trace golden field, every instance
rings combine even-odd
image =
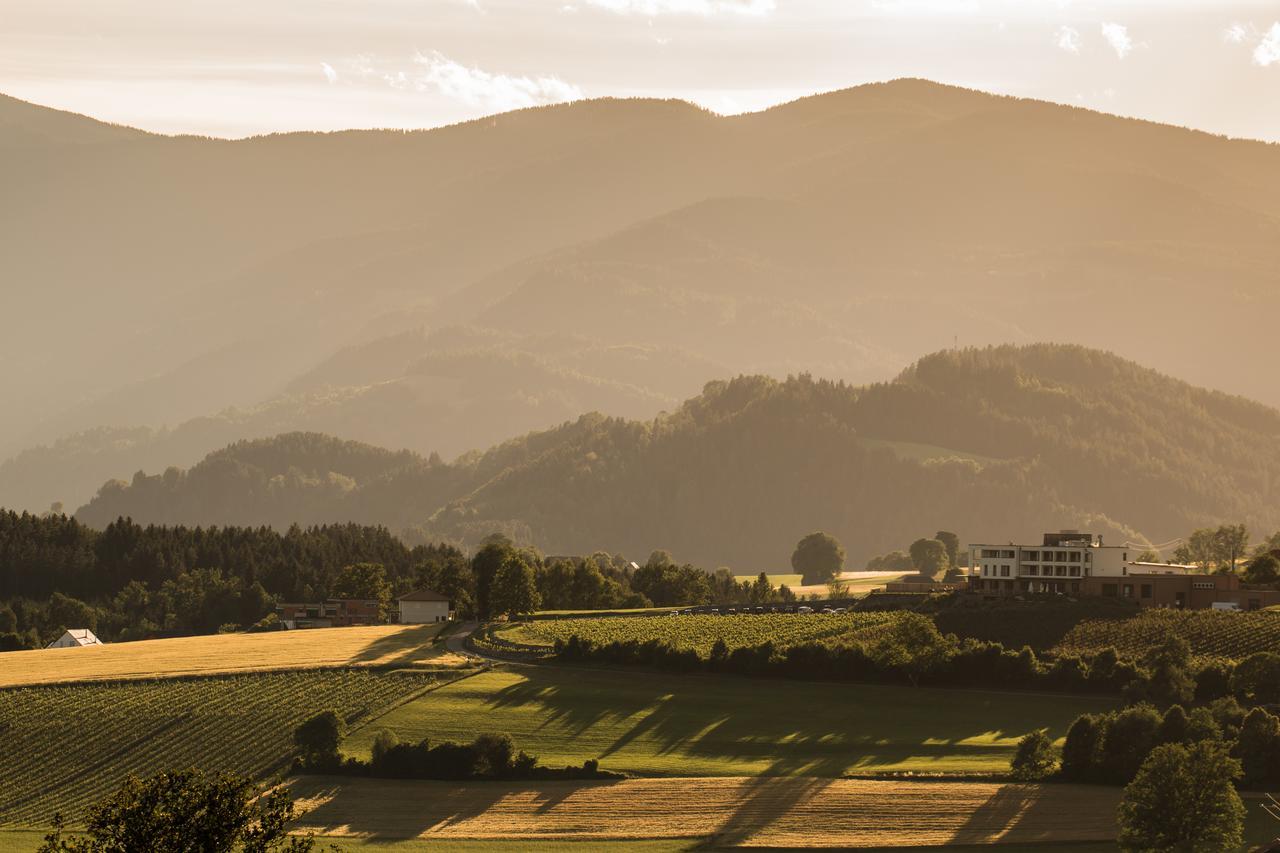
[[[428,663],[434,666],[456,666],[465,663],[463,657],[448,653],[438,638],[441,624],[407,626],[399,625],[313,629],[252,634],[227,634],[129,642],[81,648],[33,650],[7,653],[0,657],[0,688],[66,682],[167,677],[308,668],[351,666],[411,666]]]
[[[630,779],[612,782],[452,783],[303,776],[290,783],[302,814],[295,829],[333,836],[439,840],[462,839],[534,839],[587,840],[689,838],[709,839],[715,846],[770,847],[884,847],[965,844],[1108,841],[1116,837],[1114,814],[1120,791],[1097,786],[877,781],[804,778],[738,777]]]

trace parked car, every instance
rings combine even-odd
[[[807,606],[799,606],[795,612],[799,614],[808,614],[814,612],[812,608]]]

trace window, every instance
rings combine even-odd
[[[1076,551],[1069,552],[1069,562],[1077,563],[1081,563],[1081,553]]]
[[[1067,566],[1055,566],[1055,576],[1066,576],[1067,572]]]
[[[1038,575],[1038,567],[1035,565],[1030,565],[1025,567],[1026,569],[1026,573],[1033,576]]]
[[[991,549],[983,549],[981,556],[988,559],[998,557],[998,551]]]
[[[1016,550],[1007,550],[1003,552],[1002,557],[1005,558],[1012,559],[1016,558],[1017,554]]]
[[[1150,599],[1152,596],[1152,584],[1142,584],[1140,587],[1140,596],[1144,599]]]
[[[1211,590],[1215,588],[1215,584],[1211,581],[1193,581],[1192,586],[1194,589]]]
[[[1063,551],[1059,551],[1055,553],[1055,562],[1067,562],[1067,552]]]
[[[1010,577],[1010,567],[1006,565],[1001,567],[1001,577]]]
[[[1124,584],[1121,589],[1122,597],[1129,598],[1133,597],[1133,584]]]
[[[1102,584],[1102,595],[1105,597],[1117,597],[1118,588],[1116,584]]]
[[[1028,551],[1024,556],[1024,560],[1031,561],[1038,561],[1039,557],[1039,551]]]
[[[1080,566],[1069,566],[1069,572],[1070,576],[1075,577],[1080,577]]]

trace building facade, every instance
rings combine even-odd
[[[969,592],[989,597],[1043,594],[1109,597],[1131,600],[1143,607],[1202,609],[1212,608],[1254,610],[1280,603],[1280,591],[1246,588],[1235,575],[1206,575],[1195,566],[1137,561],[1137,550],[1127,545],[1104,546],[1102,538],[1072,530],[1044,534],[1041,544],[1009,545],[975,544],[970,546]]]
[[[357,625],[370,625],[379,624],[382,620],[379,601],[375,599],[329,599],[318,603],[282,603],[277,608],[277,616],[290,628],[342,627]]]
[[[420,589],[399,598],[399,622],[403,624],[421,624],[445,622],[452,618],[451,603],[447,597],[427,589]]]

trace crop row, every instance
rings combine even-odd
[[[293,754],[292,731],[300,721],[319,710],[332,708],[354,725],[377,715],[400,698],[431,685],[431,678],[422,674],[337,670],[25,688],[0,690],[0,765],[14,770],[0,792],[0,824],[46,825],[55,811],[74,821],[92,804],[118,787],[129,774],[145,775],[165,770],[195,767],[208,771],[232,771],[260,778],[287,764]]]
[[[1280,613],[1261,611],[1256,612],[1149,610],[1127,619],[1119,620],[1088,620],[1077,625],[1066,634],[1053,650],[1059,654],[1088,654],[1113,646],[1122,657],[1139,660],[1171,634],[1187,639],[1194,657],[1238,660],[1257,652],[1280,652]]]
[[[697,615],[674,617],[619,617],[590,619],[539,620],[498,635],[514,642],[551,645],[557,640],[566,641],[573,635],[597,645],[633,641],[641,643],[658,640],[678,649],[692,649],[703,657],[709,656],[717,641],[723,641],[729,651],[742,647],[756,646],[768,641],[780,648],[803,643],[839,639],[867,639],[898,618],[897,613],[872,613],[735,615],[725,616]]]

